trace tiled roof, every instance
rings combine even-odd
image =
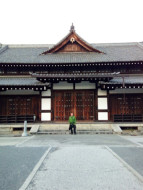
[[[49,84],[47,83],[42,83],[36,80],[36,78],[19,78],[17,77],[13,78],[11,77],[3,78],[4,77],[0,78],[0,86],[46,86]]]
[[[138,76],[140,77],[124,77],[124,83],[127,84],[143,84],[143,76]],[[102,83],[107,84],[123,84],[123,78],[120,77],[116,77],[112,79],[108,82],[99,82],[101,83],[104,84]]]
[[[56,53],[44,55],[39,55],[42,53],[47,50],[51,47],[51,45],[46,47],[44,46],[39,46],[35,45],[28,47],[17,47],[19,46],[14,47],[10,46],[6,49],[3,50],[0,54],[0,63],[44,63],[75,63],[81,63],[108,62],[129,61],[143,61],[143,47],[141,43],[120,43],[118,44],[92,44],[93,47],[100,51],[105,52],[103,53],[93,53],[95,52],[87,53]]]

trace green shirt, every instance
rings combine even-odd
[[[74,116],[70,116],[69,118],[69,122],[70,124],[74,124],[75,126],[76,122],[76,117]]]

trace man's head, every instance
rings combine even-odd
[[[73,116],[73,113],[71,111],[71,116]]]

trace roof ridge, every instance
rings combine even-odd
[[[44,47],[42,48],[46,47],[44,48],[50,48],[55,44],[8,44],[7,46],[10,48],[33,48],[33,47],[35,48],[39,48]]]
[[[97,46],[101,46],[105,47],[106,46],[117,46],[130,45],[138,45],[139,42],[120,42],[118,43],[91,43],[91,45]]]
[[[137,42],[139,43],[137,44],[142,50],[143,48],[143,44],[142,46],[141,42]]]
[[[37,48],[35,47],[39,48],[43,48],[41,47],[45,48],[43,47],[47,48],[47,47],[51,49],[52,48],[56,45],[56,44],[6,44],[0,48],[0,53],[2,49],[6,47],[9,48]],[[130,45],[138,45],[143,46],[141,43],[142,42],[127,42],[111,43],[90,43],[85,40],[77,34],[79,38],[83,40],[83,41],[89,45],[94,46],[112,46],[116,45],[114,46]],[[61,39],[57,44],[62,41]]]
[[[8,45],[4,45],[6,46],[2,46],[0,49],[0,54],[6,50],[8,49]]]

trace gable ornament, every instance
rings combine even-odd
[[[71,43],[74,43],[75,42],[75,38],[73,37],[71,37],[70,40]]]

